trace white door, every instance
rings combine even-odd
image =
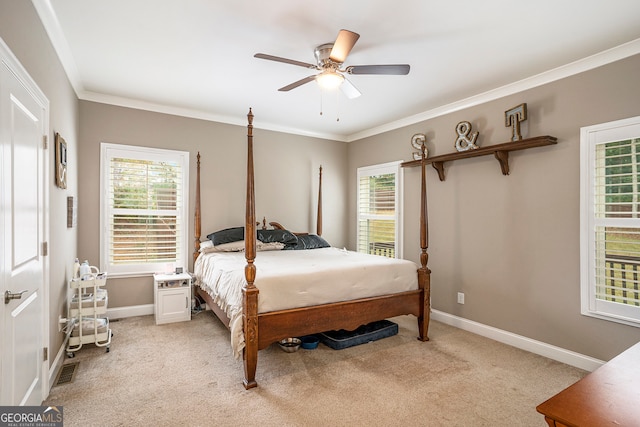
[[[48,103],[44,103],[33,90],[34,84],[23,76],[24,72],[21,67],[5,56],[6,52],[0,49],[0,116],[0,287],[1,345],[0,356],[1,374],[0,405],[40,405],[48,387],[48,363],[44,359],[43,349],[46,302],[45,270],[46,262],[43,244],[45,236],[46,178],[45,150],[42,137],[48,132]]]

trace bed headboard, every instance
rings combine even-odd
[[[194,264],[200,253],[200,247],[202,231],[201,228],[201,190],[200,181],[201,177],[200,173],[201,167],[201,156],[199,151],[196,157],[196,189],[195,202],[194,225],[194,247],[193,258]],[[322,234],[323,217],[322,204],[322,166],[319,166],[319,173],[318,200],[316,224],[316,234],[321,237]],[[277,222],[273,221],[268,224],[275,229],[284,229],[286,228]],[[256,221],[256,226],[262,226],[263,229],[266,228],[266,219],[263,218],[262,223]],[[306,233],[294,233],[297,234],[308,234]]]

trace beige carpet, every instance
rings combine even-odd
[[[114,334],[110,353],[91,345],[85,347],[65,363],[80,361],[74,382],[53,387],[45,405],[63,405],[65,426],[345,426],[546,426],[543,417],[534,410],[538,404],[584,376],[587,372],[436,322],[431,323],[429,343],[416,341],[417,325],[414,317],[406,316],[392,319],[399,324],[399,335],[343,350],[333,350],[321,344],[317,349],[285,353],[276,344],[260,352],[257,375],[258,388],[246,391],[242,385],[242,363],[232,357],[227,331],[209,311],[194,316],[193,321],[156,326],[152,316],[128,318],[110,323]]]

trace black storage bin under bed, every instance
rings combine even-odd
[[[382,320],[360,326],[354,331],[339,330],[329,331],[318,334],[322,342],[326,345],[337,350],[342,349],[392,336],[398,334],[398,325],[388,320]]]

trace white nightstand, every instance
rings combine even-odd
[[[174,322],[187,321],[191,319],[191,284],[192,278],[190,274],[186,273],[180,274],[154,274],[154,311],[156,324],[161,324]]]

